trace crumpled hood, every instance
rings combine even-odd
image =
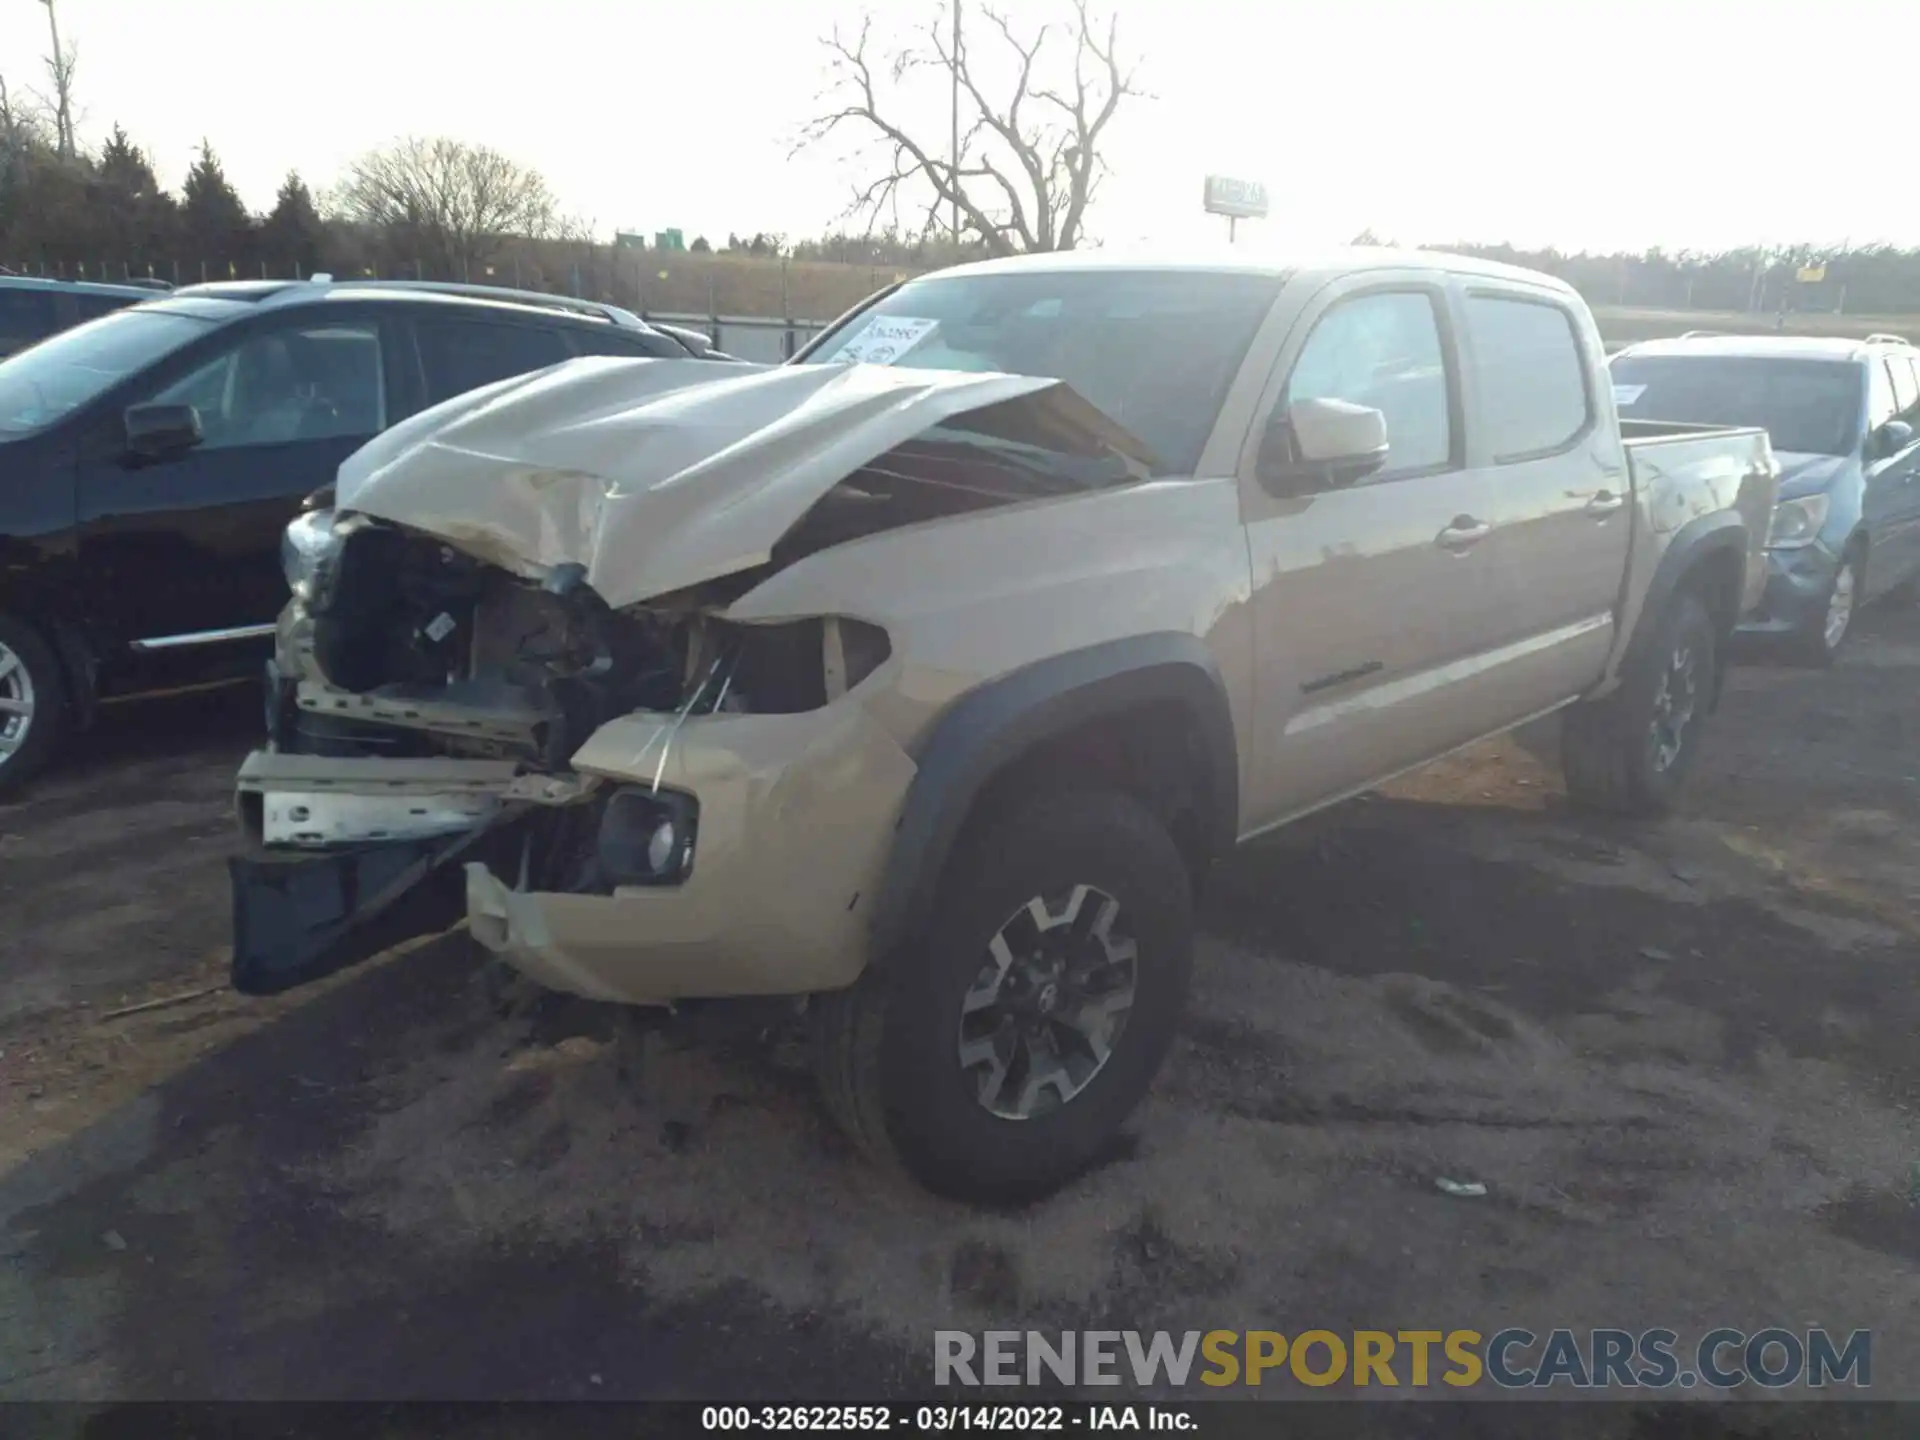
[[[1853,461],[1851,457],[1808,453],[1775,451],[1775,456],[1781,468],[1779,499],[1798,498],[1828,490],[1833,482]]]
[[[611,607],[620,608],[762,564],[783,535],[837,482],[892,448],[959,414],[1053,388],[1125,450],[1139,443],[1054,379],[857,365],[716,366],[712,361],[587,357],[467,393],[394,426],[348,458],[338,472],[335,504],[435,535],[477,558],[536,580],[561,563],[584,563],[588,582]]]

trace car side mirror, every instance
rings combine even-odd
[[[1875,433],[1877,458],[1884,458],[1898,453],[1913,442],[1915,435],[1914,426],[1903,420],[1896,419],[1885,422]]]
[[[1382,411],[1339,399],[1314,398],[1296,401],[1275,412],[1263,438],[1258,461],[1258,476],[1263,488],[1278,496],[1298,496],[1348,486],[1380,470],[1388,459],[1389,443]]]
[[[158,459],[181,453],[200,444],[203,437],[200,419],[196,408],[190,404],[161,403],[131,406],[124,413],[127,452],[142,459]]]

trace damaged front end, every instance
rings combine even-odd
[[[239,773],[237,803],[252,852],[233,862],[235,987],[254,994],[285,990],[467,917],[475,938],[545,985],[598,999],[654,1004],[704,996],[794,994],[849,984],[864,966],[867,916],[914,762],[859,701],[891,662],[893,639],[878,620],[826,614],[750,624],[729,619],[729,607],[784,566],[861,536],[967,511],[1130,482],[1146,473],[1136,445],[1069,390],[1017,377],[871,375],[872,368],[768,372],[689,385],[646,369],[625,372],[643,394],[607,394],[607,366],[581,362],[574,394],[556,396],[554,379],[384,435],[342,467],[337,510],[314,510],[290,526],[284,559],[294,598],[283,614],[268,682],[268,743]]]
[[[889,658],[887,633],[868,622],[828,616],[770,625],[733,625],[719,612],[744,586],[734,582],[613,613],[570,566],[536,585],[391,523],[357,515],[328,523],[329,540],[290,572],[297,594],[283,615],[268,684],[268,748],[251,755],[237,778],[237,803],[251,852],[234,860],[234,985],[247,993],[274,993],[342,969],[416,935],[445,929],[471,914],[479,939],[506,953],[515,947],[520,895],[607,897],[637,887],[683,887],[691,876],[703,818],[699,795],[747,778],[742,763],[764,782],[809,751],[803,732]],[[619,988],[573,975],[543,974],[555,987],[617,999]],[[715,721],[800,719],[773,735]]]

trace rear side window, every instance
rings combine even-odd
[[[571,358],[569,346],[557,330],[448,317],[424,317],[416,320],[420,351],[431,404],[490,383],[550,366]]]
[[[11,354],[42,338],[53,331],[56,325],[54,296],[46,291],[0,287],[0,356]]]
[[[76,293],[73,298],[79,319],[83,321],[96,318],[122,308],[134,302],[130,297],[126,298],[89,293]]]
[[[1571,313],[1551,302],[1481,294],[1467,298],[1467,323],[1472,340],[1479,385],[1480,423],[1489,430],[1495,463],[1506,463],[1554,454],[1570,446],[1587,428],[1593,416],[1585,363]]]
[[[567,331],[576,355],[605,355],[662,358],[686,358],[687,351],[670,337],[610,326],[583,328]]]

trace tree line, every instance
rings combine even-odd
[[[96,149],[75,139],[77,49],[59,34],[53,0],[46,0],[50,29],[45,88],[24,91],[0,72],[0,266],[109,279],[146,275],[182,282],[229,276],[343,274],[506,283],[643,301],[647,277],[620,245],[595,247],[590,227],[563,212],[545,177],[489,147],[446,137],[404,139],[359,157],[322,193],[290,171],[265,215],[251,213],[227,178],[213,144],[203,141],[176,190],[163,183],[146,151],[118,124]],[[1086,0],[1055,0],[1061,16],[1028,32],[985,10],[980,54],[999,46],[1012,89],[996,95],[946,29],[949,12],[938,12],[899,53],[869,56],[869,28],[825,40],[832,76],[827,111],[801,129],[800,146],[825,146],[844,134],[880,141],[887,164],[855,192],[838,232],[807,240],[769,233],[690,241],[689,250],[918,271],[985,256],[1095,244],[1090,207],[1106,171],[1104,131],[1119,107],[1143,96],[1112,16],[1095,16]],[[1463,242],[1436,247],[1541,269],[1569,281],[1594,305],[1754,312],[1920,313],[1920,250],[1878,245],[1593,254]],[[933,75],[964,99],[956,157],[947,136],[914,134],[901,119],[899,90]],[[1355,243],[1384,243],[1367,231]]]
[[[544,177],[487,148],[448,138],[402,140],[353,162],[335,187],[317,196],[300,174],[289,172],[266,214],[251,214],[228,179],[213,145],[202,142],[176,193],[163,184],[146,152],[117,124],[97,149],[65,152],[57,132],[12,108],[0,80],[0,265],[107,279],[150,274],[182,282],[231,276],[377,273],[435,279],[510,281],[539,288],[563,288],[567,278],[539,242],[570,241],[591,250],[589,229],[563,215]],[[1594,305],[1753,312],[1920,313],[1920,250],[1884,245],[1590,253],[1458,241],[1436,247],[1542,270],[1567,280]],[[721,246],[696,236],[691,251],[923,270],[994,253],[976,234],[955,243],[944,232],[867,228],[793,240],[782,234],[729,235]],[[1390,243],[1364,231],[1355,244]]]

